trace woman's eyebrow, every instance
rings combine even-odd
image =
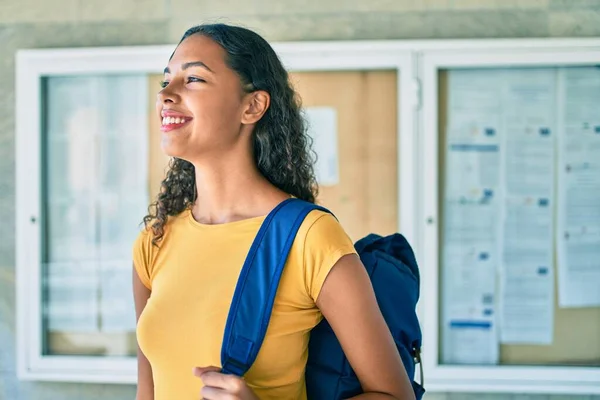
[[[200,61],[191,61],[193,62],[189,62],[182,64],[182,70],[185,70],[191,67],[195,67],[197,66],[202,67],[213,73],[214,73],[204,62]],[[164,68],[164,73],[170,73],[170,71],[169,67]]]

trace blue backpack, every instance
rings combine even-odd
[[[330,211],[319,206],[297,199],[289,199],[278,205],[265,219],[250,249],[240,274],[231,305],[225,329],[221,353],[222,371],[242,377],[254,362],[261,346],[268,326],[280,278],[297,231],[308,213],[313,210]],[[424,391],[423,387],[414,381],[415,365],[420,362],[421,332],[415,309],[419,294],[419,272],[413,251],[407,241],[399,234],[383,237],[372,234],[356,242],[355,247],[370,277],[380,308],[394,339],[418,400],[422,398]],[[307,396],[309,400],[336,400],[355,396],[362,393],[361,386],[329,324],[324,320],[311,331],[306,372]],[[423,378],[421,366],[421,383]]]

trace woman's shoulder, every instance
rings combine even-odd
[[[340,222],[333,214],[326,211],[318,210],[312,210],[306,217],[299,230],[300,236],[304,236],[307,242],[314,244],[325,244],[334,239],[337,240],[341,239],[346,240],[350,240],[348,235]]]
[[[168,237],[171,232],[178,229],[184,222],[189,214],[189,209],[186,209],[175,215],[167,216],[165,221],[159,229],[160,223],[159,218],[155,216],[149,217],[145,219],[140,229],[138,236],[138,240],[149,241],[147,240],[153,241],[159,234],[161,237],[161,241]]]
[[[300,251],[301,263],[307,292],[315,302],[326,277],[338,260],[345,255],[356,253],[353,242],[338,219],[330,213],[322,210],[313,210],[307,216],[298,232],[296,239],[302,241],[297,245]]]
[[[136,238],[133,245],[133,260],[134,266],[142,282],[146,286],[150,289],[152,280],[154,263],[159,252],[169,241],[169,236],[172,234],[173,230],[177,230],[186,217],[187,210],[173,216],[169,216],[160,229],[157,218],[149,218],[144,221]]]

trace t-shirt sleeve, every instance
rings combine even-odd
[[[342,227],[335,217],[327,213],[323,213],[312,225],[307,232],[304,247],[304,269],[307,294],[316,302],[327,276],[339,259],[348,254],[357,254],[352,241]]]
[[[133,265],[140,280],[147,288],[151,290],[152,274],[152,232],[144,228],[138,235],[133,246]]]

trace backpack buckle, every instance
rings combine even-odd
[[[420,384],[423,388],[424,386],[424,380],[423,365],[421,357],[421,351],[420,347],[414,347],[413,350],[415,355],[414,357],[415,363],[418,363],[419,365],[420,380]]]

